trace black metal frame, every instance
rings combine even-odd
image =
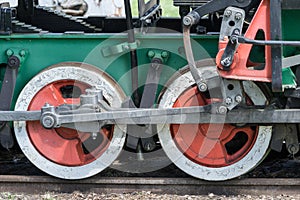
[[[281,92],[283,91],[282,84],[282,58],[283,54],[282,45],[278,45],[276,46],[271,46],[272,69],[272,88],[273,92]],[[271,40],[282,40],[282,32],[281,11],[282,9],[281,4],[281,0],[274,0],[270,1],[270,22]]]
[[[18,75],[18,70],[21,64],[21,63],[20,59],[16,56],[12,55],[8,58],[8,60],[4,77],[2,84],[0,95],[0,111],[5,111],[10,110],[12,102],[14,92],[15,88],[17,73]],[[3,147],[7,148],[11,148],[14,144],[13,136],[11,130],[9,123],[8,123],[4,121],[0,121],[0,141]]]

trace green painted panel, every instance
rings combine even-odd
[[[294,41],[300,41],[300,33],[299,35],[300,30],[299,23],[298,19],[300,19],[300,10],[283,10],[282,13],[282,26],[283,40]],[[287,68],[289,69],[284,69],[282,70],[283,86],[286,88],[294,88],[297,86],[296,82],[296,78],[292,70],[292,69]],[[300,47],[284,46],[283,49],[283,57],[287,57],[299,54],[300,52]]]
[[[0,63],[7,63],[7,57],[6,53],[7,49],[23,49],[28,52],[28,56],[21,68],[18,74],[14,100],[16,99],[19,93],[28,81],[39,72],[52,65],[62,62],[84,62],[95,66],[105,71],[113,77],[121,86],[127,95],[131,95],[130,65],[130,57],[128,52],[124,52],[113,56],[104,57],[102,53],[102,49],[108,47],[120,44],[126,41],[126,34],[120,34],[111,35],[103,34],[87,34],[75,35],[53,34],[47,34],[41,35],[37,34],[17,35],[7,36],[0,36]],[[137,39],[140,44],[137,51],[139,62],[139,74],[140,86],[142,87],[145,81],[150,60],[147,55],[149,50],[161,50],[168,51],[170,55],[166,63],[164,63],[164,68],[161,77],[160,85],[164,85],[174,72],[187,64],[185,57],[182,38],[182,34],[152,34],[150,35],[137,35]],[[207,58],[214,58],[218,50],[218,36],[194,36],[192,41],[195,59],[196,60]],[[3,77],[4,67],[0,67],[0,78]]]
[[[300,15],[300,10],[283,10],[282,13],[282,24],[283,40],[299,41],[300,39],[300,33],[299,35],[300,29],[299,23]],[[284,49],[284,56],[291,56],[296,54],[299,53],[300,48],[298,47],[285,46]]]

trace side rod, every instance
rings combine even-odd
[[[250,109],[245,109],[241,108],[232,110],[223,115],[216,112],[210,112],[215,109],[210,106],[197,106],[193,107],[175,108],[155,109],[151,108],[147,109],[133,109],[127,110],[123,109],[104,112],[89,112],[81,113],[77,111],[73,113],[63,113],[47,112],[43,113],[40,111],[0,111],[0,121],[42,121],[45,119],[53,119],[56,123],[53,128],[58,127],[63,124],[103,121],[107,124],[187,124],[210,123],[218,123],[216,124],[229,123],[266,124],[289,123],[300,123],[299,109],[260,109],[256,108]]]
[[[299,109],[278,109],[274,110],[258,109],[242,109],[232,110],[226,114],[210,113],[200,109],[203,107],[189,107],[189,108],[153,109],[148,109],[132,111],[119,111],[99,113],[88,114],[66,115],[67,116],[62,115],[58,116],[58,120],[63,124],[81,122],[100,121],[104,121],[108,124],[194,124],[211,123],[222,124],[227,123],[250,124],[296,123],[300,123]]]

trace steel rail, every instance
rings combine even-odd
[[[222,195],[235,195],[239,194],[260,195],[265,194],[280,195],[285,193],[290,195],[299,193],[300,185],[300,179],[288,178],[260,178],[238,179],[222,182],[210,182],[199,180],[192,178],[156,178],[134,177],[103,177],[95,176],[95,177],[78,181],[68,181],[55,178],[48,176],[28,176],[6,175],[0,175],[0,192],[35,194],[39,194],[47,192],[69,193],[75,191],[101,193],[127,193],[143,191],[149,191],[160,194],[174,194],[183,195],[187,194],[192,195],[206,195],[210,193]]]

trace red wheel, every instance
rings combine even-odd
[[[93,161],[103,154],[103,152],[107,149],[113,134],[113,127],[102,128],[97,135],[96,139],[93,139],[91,133],[87,133],[79,132],[76,130],[65,128],[60,128],[47,130],[42,126],[40,122],[36,121],[34,122],[28,122],[27,127],[28,135],[32,143],[39,152],[46,158],[58,164],[68,166],[76,166],[85,165]],[[85,90],[92,86],[82,82],[71,80],[61,80],[59,81],[53,82],[47,85],[37,92],[31,101],[28,110],[40,110],[46,102],[54,106],[59,106],[65,104],[79,104],[80,101],[79,96],[85,93]]]
[[[89,177],[101,171],[111,164],[117,157],[122,149],[125,139],[124,126],[105,125],[96,133],[88,133],[80,132],[74,129],[66,128],[45,129],[38,120],[33,122],[15,122],[15,131],[17,140],[24,153],[32,163],[45,172],[57,177],[69,179],[77,179]],[[105,73],[93,67],[86,64],[76,63],[62,63],[45,70],[32,79],[25,87],[21,93],[17,101],[15,110],[39,110],[47,103],[56,106],[68,104],[80,104],[80,95],[85,93],[86,89],[92,86],[99,86],[103,91],[104,99],[113,107],[120,107],[125,96],[118,84]]]
[[[166,154],[175,165],[187,173],[195,177],[212,181],[226,180],[234,178],[244,174],[259,164],[268,152],[269,143],[271,139],[272,128],[269,126],[252,126],[248,125],[242,126],[231,124],[166,124],[158,125],[158,134],[160,142]],[[210,97],[221,96],[215,94],[214,90],[203,93],[199,92],[195,85],[194,80],[190,72],[186,71],[179,76],[172,77],[160,99],[159,108],[185,107],[210,105],[213,102],[224,101],[221,99],[214,99]],[[244,101],[248,105],[264,105],[267,101],[263,93],[255,83],[248,81],[241,82],[244,96]],[[210,67],[206,61],[199,61],[197,65],[200,72],[211,77],[218,76],[215,67]]]
[[[182,124],[184,125],[173,124],[170,129],[174,141],[178,147],[186,157],[201,165],[209,167],[222,167],[230,165],[238,161],[242,158],[246,156],[253,146],[256,140],[257,132],[258,131],[257,127],[238,127],[228,124]],[[211,99],[207,98],[204,94],[199,92],[196,86],[194,86],[183,93],[175,102],[173,107],[178,107],[203,106],[211,103]]]

